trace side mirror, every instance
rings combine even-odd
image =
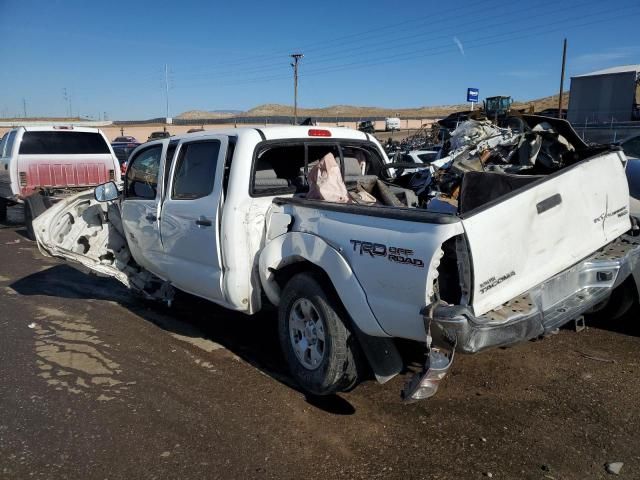
[[[95,188],[94,193],[95,199],[99,202],[106,202],[116,200],[119,196],[119,192],[115,182],[113,181],[99,185]]]

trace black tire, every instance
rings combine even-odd
[[[46,211],[50,204],[50,202],[43,196],[39,194],[35,194],[25,199],[24,204],[24,220],[28,238],[33,241],[35,241],[35,233],[33,227],[33,220]]]
[[[7,210],[8,204],[5,198],[0,198],[0,221],[6,221],[7,219]]]
[[[522,118],[516,117],[508,117],[505,121],[505,127],[510,128],[517,133],[522,133],[526,131],[526,125]]]
[[[594,308],[590,314],[609,321],[613,321],[618,319],[625,315],[638,300],[637,287],[633,275],[630,276],[614,290],[609,298]]]
[[[355,386],[358,380],[360,358],[357,341],[348,326],[346,313],[335,293],[321,275],[309,272],[297,274],[291,278],[284,288],[278,311],[279,336],[282,350],[290,371],[296,382],[306,391],[314,395],[328,395],[343,391],[347,391]],[[305,366],[295,353],[289,327],[291,311],[301,298],[310,301],[324,324],[324,353],[318,366],[312,369]]]

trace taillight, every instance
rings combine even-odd
[[[113,168],[112,170],[111,168],[109,171],[109,178],[112,182],[115,179],[114,172]]]
[[[19,178],[20,186],[24,187],[27,186],[27,173],[25,172],[20,172],[19,174]]]
[[[331,137],[331,133],[329,130],[319,129],[309,129],[308,134],[309,136],[314,137]]]

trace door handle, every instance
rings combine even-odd
[[[207,227],[212,226],[212,221],[203,216],[200,216],[198,220],[195,221],[196,225],[200,226],[201,227]]]
[[[157,219],[156,215],[152,214],[147,214],[144,218],[150,222],[155,222]]]
[[[562,202],[562,198],[560,194],[555,194],[536,204],[538,215],[552,208],[561,204]]]

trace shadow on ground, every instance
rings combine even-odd
[[[603,315],[596,313],[587,317],[586,322],[587,326],[603,330],[605,330],[630,336],[640,337],[640,305],[637,303],[624,315],[620,319],[612,320]]]
[[[115,302],[144,319],[169,332],[193,338],[205,338],[221,345],[264,373],[293,389],[300,391],[289,375],[279,348],[276,311],[271,308],[252,317],[223,308],[203,299],[178,291],[171,308],[159,302],[146,300],[138,296],[114,279],[83,272],[66,264],[62,264],[34,273],[11,284],[11,288],[23,296],[48,296],[60,298],[94,300]],[[337,396],[319,397],[307,396],[306,400],[310,405],[336,415],[352,415],[356,409],[344,398]]]

